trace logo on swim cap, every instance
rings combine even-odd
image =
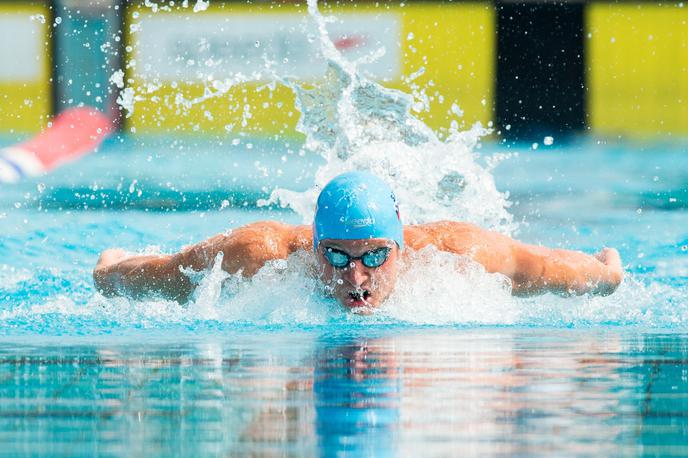
[[[313,227],[314,249],[322,239],[339,239],[350,240],[380,238],[393,240],[403,249],[403,228],[395,195],[389,186],[376,176],[367,172],[348,172],[335,177],[325,186],[318,197]]]
[[[370,226],[375,224],[375,220],[374,218],[368,217],[369,218],[356,219],[346,220],[344,223],[354,227],[359,227]]]

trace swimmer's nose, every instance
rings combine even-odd
[[[351,285],[357,287],[363,285],[368,278],[368,274],[366,269],[359,260],[353,261],[350,266],[344,270],[343,275],[344,279],[348,281]]]

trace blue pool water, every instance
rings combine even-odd
[[[232,326],[235,322],[274,325],[299,323],[305,325],[350,324],[351,320],[339,310],[320,303],[316,314],[291,315],[287,308],[260,306],[256,314],[245,308],[257,306],[245,298],[268,289],[265,299],[309,286],[273,278],[260,280],[258,289],[244,284],[241,312],[230,298],[196,304],[198,309],[185,309],[157,300],[155,307],[135,302],[106,301],[95,295],[90,273],[100,251],[113,245],[134,251],[171,252],[225,230],[259,219],[275,219],[296,224],[302,220],[295,213],[275,207],[255,207],[256,200],[280,185],[299,190],[309,188],[321,158],[295,154],[281,160],[279,144],[256,141],[252,150],[219,146],[217,141],[195,141],[180,151],[179,140],[171,144],[159,139],[112,141],[102,152],[45,177],[3,188],[1,197],[0,284],[3,302],[1,335],[125,333],[130,327],[203,325]],[[681,144],[655,145],[603,145],[589,141],[548,148],[507,147],[486,143],[480,151],[484,157],[516,152],[493,171],[498,189],[509,192],[510,212],[519,226],[514,236],[528,242],[593,252],[606,245],[619,248],[628,277],[618,292],[608,298],[560,298],[549,296],[517,301],[484,288],[484,295],[465,300],[462,308],[448,304],[462,299],[450,295],[422,296],[440,304],[430,315],[405,304],[403,315],[392,315],[388,323],[412,321],[416,324],[557,326],[632,326],[640,328],[680,329],[688,325],[686,282],[688,275],[688,195],[686,190],[688,163]],[[456,280],[440,272],[414,272],[426,281],[440,274],[439,283]],[[473,305],[490,301],[490,305],[476,314]],[[202,313],[210,306],[217,314]]]
[[[484,143],[480,156],[511,155],[493,171],[498,189],[509,192],[510,211],[518,225],[516,236],[528,242],[592,251],[611,245],[620,250],[628,277],[617,293],[607,298],[560,298],[550,295],[516,300],[496,291],[488,279],[477,277],[478,285],[463,285],[430,269],[417,272],[423,282],[452,283],[450,288],[389,304],[402,312],[370,317],[352,316],[329,303],[320,303],[303,291],[309,286],[288,275],[266,275],[228,295],[213,296],[211,291],[186,307],[164,301],[106,300],[95,293],[90,274],[99,252],[106,247],[168,252],[249,221],[271,218],[298,224],[300,217],[288,210],[256,207],[254,202],[278,186],[306,190],[322,158],[292,153],[283,161],[284,144],[255,140],[252,148],[223,146],[216,141],[129,138],[111,140],[101,152],[48,176],[2,188],[0,198],[0,441],[8,454],[307,455],[321,454],[386,455],[425,453],[441,456],[461,454],[580,455],[584,454],[683,455],[688,441],[688,292],[688,160],[683,143],[651,144],[600,143],[590,140],[538,148]]]

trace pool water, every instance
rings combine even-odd
[[[507,329],[406,328],[331,330],[238,329],[171,337],[139,332],[126,339],[4,340],[0,347],[0,440],[7,455],[67,455],[308,456],[323,455],[384,456],[425,454],[429,456],[484,455],[620,455],[681,456],[686,454],[687,346],[686,336],[672,332],[631,332],[621,329]]]
[[[620,250],[628,277],[617,293],[607,298],[560,298],[549,295],[517,300],[491,292],[487,282],[476,297],[428,296],[428,301],[399,315],[354,317],[328,304],[296,305],[293,279],[262,280],[243,294],[255,296],[259,310],[236,312],[240,300],[226,295],[184,306],[163,301],[105,300],[94,291],[90,273],[100,251],[107,247],[169,252],[227,229],[262,218],[300,223],[299,215],[277,207],[257,208],[254,202],[278,186],[307,190],[322,159],[308,154],[280,158],[285,145],[256,138],[250,150],[197,139],[125,138],[111,140],[99,153],[42,178],[3,188],[0,197],[0,439],[7,454],[122,455],[405,455],[508,454],[531,455],[684,455],[688,441],[688,312],[688,204],[685,144],[622,144],[586,140],[543,148],[486,142],[478,151],[481,156],[511,155],[493,171],[498,189],[508,191],[518,239],[591,252],[608,245]]]

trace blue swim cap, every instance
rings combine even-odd
[[[343,239],[347,240],[379,238],[393,240],[403,250],[403,228],[395,195],[389,186],[373,174],[355,171],[338,175],[325,186],[318,197],[313,227],[314,250],[322,239]]]

